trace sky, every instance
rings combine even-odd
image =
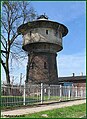
[[[75,73],[76,76],[81,75],[81,72],[83,72],[83,75],[86,75],[86,2],[84,1],[77,1],[71,2],[65,1],[59,2],[61,1],[52,1],[47,2],[37,1],[31,1],[31,4],[34,8],[38,15],[41,15],[45,13],[48,17],[50,21],[51,20],[64,24],[67,27],[69,31],[67,35],[64,37],[63,38],[63,50],[57,53],[57,59],[58,75],[59,77],[66,76],[72,76],[72,73]],[[18,70],[17,67],[13,72],[14,76],[19,78],[20,77],[20,73],[23,73],[23,75],[26,75],[26,69],[27,59],[24,61],[22,61],[22,66],[19,66]],[[3,76],[3,73],[2,74]]]
[[[75,73],[75,75],[81,75],[81,73],[82,71],[84,76],[86,73],[86,5],[85,1],[83,2],[66,2],[68,1],[62,2],[57,1],[53,2],[53,1],[51,2],[31,2],[33,6],[38,13],[40,15],[45,13],[48,17],[50,21],[51,20],[64,24],[67,27],[69,31],[67,35],[63,38],[63,50],[57,53],[57,59],[58,73],[59,77],[64,76],[72,76],[72,73]]]

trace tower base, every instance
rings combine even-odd
[[[27,77],[27,82],[39,83],[52,84],[58,84],[58,77],[57,72],[56,57],[56,53],[40,53],[34,52],[31,54],[29,54],[28,58]]]

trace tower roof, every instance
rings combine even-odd
[[[68,31],[67,27],[64,25],[60,23],[53,21],[48,20],[48,17],[44,14],[45,15],[40,15],[37,19],[37,20],[29,22],[26,23],[19,26],[17,30],[18,34],[24,34],[22,33],[28,29],[39,28],[53,28],[57,30],[58,29],[60,29],[61,32],[63,37],[67,35]]]

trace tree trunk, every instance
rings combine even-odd
[[[10,73],[9,73],[9,53],[11,53],[9,52],[10,50],[8,50],[7,56],[6,56],[6,81],[7,81],[7,85],[10,85]],[[10,48],[9,48],[10,49]]]
[[[10,77],[9,72],[9,68],[8,66],[6,73],[6,77],[7,85],[10,85]]]
[[[6,82],[9,86],[10,84],[10,80],[9,67],[9,55],[6,54],[6,59],[5,64],[2,59],[1,57],[0,60],[1,58],[1,63],[4,69],[6,76]]]
[[[7,87],[7,95],[11,95],[11,89],[10,80],[9,67],[9,56],[8,54],[6,61],[6,75]]]

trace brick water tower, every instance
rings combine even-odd
[[[49,84],[58,84],[58,76],[57,65],[56,60],[57,52],[61,51],[63,49],[62,42],[62,38],[67,35],[68,31],[67,27],[60,23],[48,20],[48,17],[46,15],[42,15],[38,17],[37,20],[23,24],[22,25],[18,27],[18,33],[23,35],[23,49],[28,52],[28,56],[27,73],[26,82],[28,82],[41,83],[41,82]]]

